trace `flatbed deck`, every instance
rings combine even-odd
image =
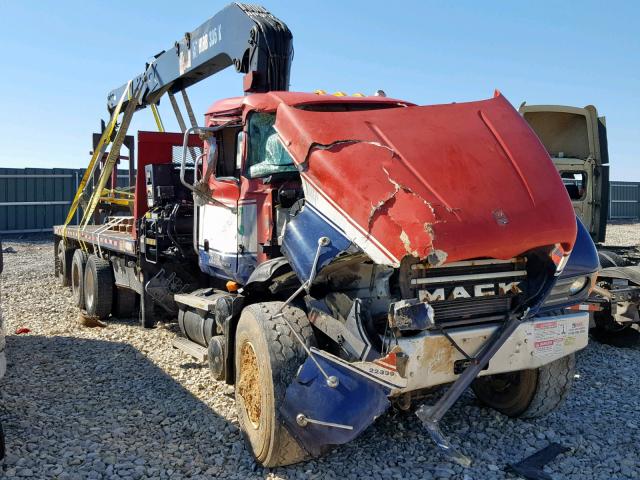
[[[65,227],[62,225],[53,226],[53,233],[58,236],[76,240],[93,245],[97,249],[105,249],[125,254],[134,255],[136,251],[136,241],[131,230],[127,231],[117,231],[113,229],[113,226],[108,223],[101,225],[88,225],[83,228],[73,225],[68,225],[65,232]]]

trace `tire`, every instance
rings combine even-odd
[[[309,458],[307,453],[288,432],[278,409],[284,400],[285,391],[295,376],[298,368],[306,360],[306,352],[282,318],[271,318],[282,307],[282,302],[266,302],[250,305],[243,310],[237,326],[235,341],[235,394],[239,423],[249,447],[259,463],[266,467],[273,467],[293,464]],[[305,312],[298,308],[287,305],[283,312],[287,319],[309,346],[314,343],[313,333]]]
[[[90,255],[86,264],[84,280],[84,290],[85,308],[89,316],[95,316],[103,320],[109,316],[112,310],[114,282],[112,269],[109,261],[100,258],[94,255]]]
[[[214,379],[220,381],[224,381],[226,378],[225,359],[225,346],[226,344],[224,335],[216,335],[211,338],[207,349],[208,353],[207,357],[208,359],[208,365],[211,373]]]
[[[484,404],[510,417],[533,418],[544,416],[559,407],[565,400],[571,388],[573,381],[575,369],[575,355],[571,354],[536,369],[527,370],[481,377],[477,378],[472,384],[472,389],[479,400]]]
[[[84,308],[84,275],[85,267],[88,255],[80,249],[76,249],[72,257],[70,277],[73,300],[78,307],[82,309]]]
[[[63,240],[60,240],[57,245],[56,266],[56,273],[58,277],[60,285],[64,287],[70,286],[71,282],[71,274],[70,276],[73,250],[66,250]]]
[[[608,250],[599,250],[598,253],[598,257],[602,268],[614,267],[625,266],[627,261],[622,257],[616,253]]]
[[[595,326],[590,332],[593,339],[603,344],[621,348],[628,348],[637,346],[640,342],[640,332],[633,328],[631,323],[621,324],[616,321],[612,313],[611,303],[603,304],[602,310],[593,313],[593,318]],[[600,264],[602,268],[625,266],[627,263],[625,259],[614,252],[606,250],[600,250],[598,253]],[[607,281],[603,278],[603,282],[597,282],[604,288],[610,288]]]
[[[4,459],[6,452],[5,437],[3,429],[1,423],[0,426],[0,462]]]
[[[112,311],[114,316],[119,319],[126,319],[134,317],[136,313],[136,306],[137,294],[132,290],[121,287],[116,287],[114,290],[113,306]]]

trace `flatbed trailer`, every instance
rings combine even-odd
[[[108,223],[104,225],[88,225],[84,229],[74,225],[64,226],[62,225],[54,226],[53,232],[56,237],[66,237],[68,241],[74,241],[80,244],[90,245],[92,250],[108,250],[118,254],[136,256],[136,239],[131,228],[124,231],[120,230],[117,225],[110,225]],[[134,217],[126,217],[132,221]]]

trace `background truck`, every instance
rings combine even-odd
[[[577,215],[583,222],[597,246],[600,263],[602,267],[598,277],[598,282],[591,295],[590,302],[596,309],[592,316],[592,330],[595,338],[604,342],[622,346],[637,344],[640,340],[639,326],[640,284],[640,250],[638,246],[626,246],[602,245],[605,240],[609,203],[609,158],[605,117],[599,117],[595,106],[587,106],[583,108],[553,105],[523,105],[519,108],[521,113],[539,137],[550,155],[566,187]]]
[[[150,328],[159,317],[177,318],[183,336],[174,345],[209,362],[214,378],[234,385],[240,425],[255,458],[265,466],[285,465],[321,454],[356,437],[394,402],[405,408],[433,387],[450,385],[434,406],[420,405],[416,413],[439,446],[455,460],[466,465],[470,461],[452,448],[438,427],[441,419],[469,385],[484,403],[508,415],[530,417],[548,413],[564,399],[573,379],[574,353],[587,344],[588,313],[562,310],[586,299],[599,265],[593,243],[574,213],[566,191],[547,153],[520,115],[501,94],[478,102],[425,106],[379,96],[287,92],[293,39],[285,24],[260,7],[231,4],[146,65],[143,73],[107,96],[110,119],[97,143],[65,225],[55,226],[56,271],[63,286],[70,283],[76,303],[93,317],[127,316],[138,310],[141,325]],[[127,190],[117,186],[113,175],[133,112],[149,106],[163,130],[155,106],[165,93],[174,107],[182,133],[138,132],[135,183]],[[244,96],[216,101],[198,126],[184,89],[230,65],[244,75]],[[191,127],[187,128],[174,97],[182,93]],[[69,224],[79,208],[83,213],[79,225]]]

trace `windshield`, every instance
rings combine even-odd
[[[274,128],[275,118],[275,114],[269,113],[255,113],[250,116],[249,123],[249,144],[246,175],[249,178],[253,178],[262,177],[278,173],[289,172],[295,172],[297,170],[291,157],[284,148]]]

